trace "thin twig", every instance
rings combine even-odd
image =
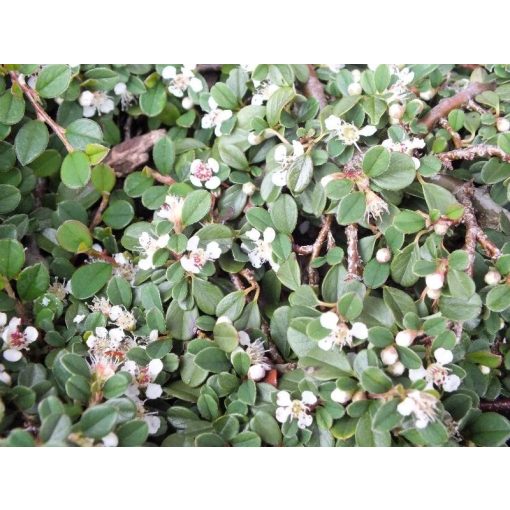
[[[445,118],[441,118],[439,122],[440,126],[444,128],[450,135],[454,144],[455,148],[457,148],[457,149],[462,147],[462,140],[459,134],[455,131],[453,129],[449,122]]]
[[[317,76],[315,69],[312,64],[307,64],[308,69],[309,73],[309,77],[307,82],[304,87],[305,95],[309,97],[315,98],[318,102],[321,110],[327,105],[328,101],[324,90],[324,86]]]
[[[483,411],[490,411],[506,413],[510,413],[510,398],[501,398],[494,401],[480,401],[480,409]]]
[[[153,178],[157,181],[163,184],[167,185],[171,185],[175,183],[176,182],[171,176],[165,175],[162,174],[148,167],[145,167],[144,171],[146,172]]]
[[[46,123],[62,142],[68,152],[73,152],[74,148],[65,136],[65,129],[58,124],[49,116],[41,105],[41,101],[38,94],[26,84],[23,78],[15,71],[11,71],[10,76],[12,81],[17,83],[25,95],[32,105],[36,112],[38,119]]]
[[[505,162],[510,162],[510,155],[498,147],[496,146],[484,144],[478,144],[466,148],[456,149],[451,151],[435,154],[442,162],[447,169],[453,169],[451,163],[452,161],[463,160],[471,161],[478,158],[485,158],[496,157]]]
[[[319,285],[319,278],[318,271],[312,267],[314,261],[319,255],[322,247],[330,231],[332,220],[332,215],[326,215],[323,221],[322,226],[312,247],[312,250],[308,266],[308,279],[310,285]]]
[[[464,249],[467,253],[469,262],[466,272],[469,276],[473,275],[476,246],[478,232],[480,228],[476,219],[475,212],[470,197],[473,193],[473,185],[467,182],[458,193],[457,196],[464,208],[463,219],[466,229]]]
[[[241,290],[241,291],[245,290],[245,288],[240,278],[235,274],[229,274],[231,282],[237,290]]]
[[[358,246],[358,228],[356,224],[350,224],[345,229],[347,240],[347,272],[346,280],[359,279],[362,269]]]
[[[254,273],[251,269],[245,268],[238,273],[250,284],[250,287],[244,290],[246,293],[251,292],[253,289],[255,292],[253,299],[255,301],[257,301],[260,293],[260,287],[255,277]]]
[[[109,203],[110,193],[106,192],[103,192],[101,201],[94,215],[90,224],[90,230],[91,230],[100,224],[102,219],[102,215]]]
[[[443,99],[433,108],[419,121],[426,126],[428,131],[429,131],[438,123],[440,119],[447,116],[449,112],[465,104],[479,94],[485,91],[495,89],[495,83],[489,83],[473,82],[465,89],[451,97]]]

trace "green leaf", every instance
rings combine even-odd
[[[342,225],[346,225],[360,222],[365,215],[366,203],[365,193],[357,191],[359,192],[352,192],[341,200],[339,206],[337,216],[337,222]]]
[[[58,242],[62,248],[72,253],[84,253],[91,249],[93,242],[90,232],[87,226],[80,222],[75,220],[67,220],[58,228],[56,236]]]
[[[168,136],[164,136],[154,145],[153,152],[153,158],[157,169],[162,173],[166,175],[170,174],[173,169],[174,164],[175,160],[175,145],[172,139]]]
[[[401,424],[403,417],[397,410],[397,407],[399,403],[399,399],[392,399],[380,406],[373,418],[373,427],[375,431],[382,432],[388,432]]]
[[[510,437],[510,421],[503,416],[493,412],[488,412],[480,415],[469,427],[468,432],[472,441],[477,445],[490,447],[501,446],[505,444]]]
[[[102,218],[105,224],[113,229],[117,230],[125,228],[126,226],[130,224],[134,216],[134,209],[130,202],[123,200],[117,200],[108,206],[104,212]]]
[[[296,255],[292,253],[288,260],[281,264],[277,272],[277,276],[280,281],[288,288],[292,290],[296,290],[301,284],[301,274],[300,270],[299,265],[296,259]]]
[[[219,348],[223,351],[229,353],[233,351],[238,347],[238,334],[236,330],[232,324],[225,322],[217,322],[215,326],[213,331],[214,339]]]
[[[308,155],[301,156],[290,169],[287,178],[287,187],[294,193],[300,193],[305,190],[311,181],[313,176],[314,167],[312,158]]]
[[[23,126],[18,132],[15,139],[15,149],[17,157],[21,165],[27,165],[36,159],[47,147],[49,139],[48,131],[45,123],[37,120],[32,120],[23,125]]]
[[[140,108],[144,114],[150,117],[154,117],[162,113],[167,101],[166,89],[163,83],[159,82],[153,88],[149,88],[145,93],[141,94],[139,98],[140,102]]]
[[[89,181],[91,176],[91,172],[89,160],[86,154],[80,151],[76,151],[69,154],[64,158],[61,169],[61,177],[62,181],[68,188],[75,189],[83,188]]]
[[[13,94],[10,89],[0,96],[0,123],[11,126],[18,123],[23,118],[25,111],[25,102],[23,98]]]
[[[107,165],[103,164],[99,164],[92,169],[91,176],[91,181],[94,187],[97,191],[101,193],[106,192],[111,192],[115,185],[116,179],[115,173],[111,167]]]
[[[370,393],[381,394],[386,392],[390,390],[393,385],[391,380],[380,368],[374,367],[368,367],[361,373],[361,383],[364,389]]]
[[[382,174],[388,170],[390,162],[390,151],[381,146],[376,146],[371,148],[365,153],[362,164],[363,172],[369,177],[375,177]]]
[[[147,423],[141,419],[135,419],[126,422],[119,426],[116,432],[119,442],[119,447],[134,447],[143,446],[148,437],[149,431]]]
[[[95,439],[100,439],[102,438],[112,431],[117,420],[118,414],[114,407],[103,404],[101,404],[90,408],[85,411],[82,416],[79,423],[80,429],[85,436]]]
[[[182,210],[182,223],[186,226],[199,222],[209,211],[211,206],[211,196],[209,192],[204,190],[197,190],[190,193],[186,196]]]
[[[411,184],[414,181],[416,173],[414,163],[411,157],[405,154],[397,152],[391,152],[390,157],[390,162],[388,170],[372,179],[375,184],[381,188],[387,190],[400,190],[405,188]]]
[[[17,208],[21,200],[21,195],[20,191],[16,187],[9,184],[0,184],[0,214],[4,214],[12,211]]]
[[[25,254],[23,246],[17,240],[11,239],[0,239],[0,275],[6,276],[8,278],[12,278],[16,276],[22,268],[25,261]]]
[[[266,111],[266,117],[268,124],[272,127],[276,126],[280,122],[280,118],[283,108],[294,99],[295,95],[293,88],[287,87],[281,87],[273,93],[267,102]]]
[[[101,127],[97,123],[90,119],[81,118],[74,121],[69,124],[66,129],[66,136],[68,140],[75,149],[88,152],[87,147],[91,144],[101,144],[103,140],[103,135]]]
[[[396,215],[394,219],[394,224],[397,229],[406,234],[414,233],[419,231],[425,228],[425,218],[421,215],[414,211],[408,210],[403,210]]]
[[[230,167],[239,170],[245,170],[248,168],[249,164],[243,151],[235,145],[231,143],[223,143],[219,145],[219,153],[222,161]]]
[[[232,90],[223,82],[217,82],[211,89],[211,95],[216,102],[220,108],[230,109],[230,110],[238,108],[238,101],[236,96]]]
[[[286,194],[282,194],[271,207],[270,214],[272,221],[277,230],[280,232],[288,234],[292,234],[297,224],[298,212],[296,203],[290,195]]]
[[[39,430],[39,434],[42,440],[46,443],[52,443],[64,442],[67,438],[71,431],[71,419],[66,414],[58,413],[53,413],[43,419]]]
[[[353,292],[348,292],[341,297],[338,301],[338,311],[345,320],[351,322],[355,319],[361,314],[363,307],[363,302],[357,293]]]
[[[49,273],[46,267],[40,262],[32,266],[25,268],[20,274],[16,283],[16,290],[23,301],[31,301],[45,293],[48,288],[50,281]]]
[[[423,183],[422,186],[426,203],[430,211],[431,210],[439,210],[443,214],[447,214],[453,205],[458,206],[460,205],[451,192],[440,186],[429,183]]]
[[[486,306],[491,310],[495,312],[501,312],[507,309],[510,305],[510,285],[502,284],[503,285],[498,285],[492,288],[487,295],[486,302]]]
[[[257,435],[261,437],[263,442],[273,446],[279,446],[282,440],[282,436],[279,424],[272,415],[264,411],[258,411],[250,422],[250,427]]]
[[[63,94],[69,86],[72,74],[71,69],[68,65],[62,64],[56,64],[54,65],[49,65],[44,67],[37,77],[36,86],[36,90],[42,98],[54,98]]]
[[[405,287],[409,287],[415,284],[420,277],[414,273],[413,270],[414,263],[418,260],[419,254],[417,245],[413,242],[395,255],[390,266],[392,278],[398,283]]]
[[[95,262],[90,264],[84,265],[74,272],[71,281],[72,295],[79,299],[86,299],[91,297],[100,291],[108,281],[112,273],[112,267],[110,264],[103,262]]]
[[[196,365],[205,370],[215,373],[219,373],[225,371],[227,371],[232,367],[224,351],[216,347],[207,347],[201,350],[195,357],[194,361]]]

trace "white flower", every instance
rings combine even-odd
[[[104,91],[97,91],[93,92],[86,90],[81,93],[78,101],[83,108],[83,117],[93,117],[97,113],[98,115],[110,113],[114,108],[114,102]]]
[[[218,243],[214,241],[209,242],[204,250],[198,247],[200,241],[199,237],[195,235],[188,240],[187,247],[189,254],[182,256],[180,260],[182,267],[188,272],[198,274],[207,262],[218,259],[222,253]]]
[[[210,108],[210,112],[203,116],[201,123],[202,128],[208,129],[211,128],[215,128],[215,135],[218,137],[222,136],[221,125],[232,117],[232,110],[223,110],[218,108],[218,105],[214,99],[210,96],[208,103]]]
[[[262,81],[256,80],[252,80],[255,87],[255,91],[254,92],[251,100],[251,104],[259,106],[268,100],[279,88],[276,84],[272,83],[271,80],[266,79]]]
[[[277,395],[277,399],[276,403],[278,407],[276,411],[276,419],[281,423],[283,423],[297,419],[299,428],[303,429],[311,425],[313,421],[313,417],[309,413],[311,407],[317,403],[317,399],[313,393],[309,391],[302,392],[301,400],[292,400],[288,391],[279,391]]]
[[[139,260],[138,265],[142,270],[154,269],[155,267],[153,260],[154,254],[160,249],[166,247],[170,238],[168,234],[163,235],[157,238],[152,237],[146,232],[144,232],[140,235],[139,240],[140,246],[142,249],[143,258]]]
[[[10,374],[6,372],[4,365],[0,363],[0,382],[6,385],[10,385],[12,380]]]
[[[401,119],[405,112],[405,107],[399,103],[394,103],[392,104],[391,104],[388,110],[388,115],[389,113],[390,118],[397,121]]]
[[[456,375],[451,373],[451,370],[443,365],[450,364],[453,360],[453,355],[451,351],[443,348],[439,348],[434,351],[434,356],[437,362],[429,364],[426,369],[423,366],[417,369],[409,369],[409,377],[412,382],[424,379],[427,384],[426,389],[431,389],[435,386],[441,388],[447,392],[452,392],[457,390],[461,383],[461,379]]]
[[[353,393],[349,391],[340,390],[339,388],[335,388],[331,393],[330,397],[334,401],[341,404],[345,404],[351,400],[353,395]]]
[[[124,306],[116,305],[111,308],[109,315],[110,320],[114,322],[121,330],[126,330],[131,331],[135,329],[136,325],[136,320],[132,312],[128,311]]]
[[[163,362],[159,359],[154,359],[149,362],[147,366],[142,367],[132,360],[127,360],[121,370],[129,373],[133,378],[132,384],[128,390],[130,396],[138,396],[140,388],[144,389],[146,398],[149,399],[158,399],[162,394],[162,386],[153,382],[163,369]]]
[[[29,345],[37,339],[39,334],[36,328],[29,326],[22,331],[20,329],[21,319],[17,317],[12,317],[6,326],[7,318],[6,316],[2,311],[0,319],[1,337],[3,341],[3,356],[5,360],[12,362],[18,362],[22,357],[22,353],[21,351],[29,349]]]
[[[326,350],[331,350],[335,345],[341,348],[346,345],[351,347],[353,337],[360,339],[368,339],[368,330],[366,324],[359,322],[354,322],[350,328],[343,322],[341,322],[337,314],[331,311],[323,313],[320,318],[320,323],[323,328],[330,330],[330,333],[324,338],[320,340],[318,344],[321,349]]]
[[[271,365],[269,364],[269,360],[265,355],[267,351],[265,348],[262,339],[257,339],[252,341],[247,333],[243,331],[239,331],[239,342],[242,347],[243,345],[245,352],[249,355],[251,365],[248,371],[248,378],[258,382],[265,377],[267,371],[271,370]]]
[[[202,81],[196,77],[193,71],[197,65],[184,64],[181,69],[179,74],[174,66],[166,66],[162,71],[162,76],[165,80],[169,80],[168,91],[173,95],[177,97],[182,98],[189,87],[195,92],[199,92],[202,91],[203,87]]]
[[[127,89],[127,84],[123,82],[119,82],[114,88],[114,93],[120,97],[120,102],[122,110],[126,110],[133,101],[135,96]]]
[[[219,163],[213,158],[209,158],[207,162],[204,162],[199,159],[195,159],[190,166],[190,180],[194,186],[201,187],[203,185],[208,189],[212,190],[218,188],[222,182],[217,175],[219,168]]]
[[[273,228],[267,227],[262,234],[257,229],[253,228],[245,233],[246,237],[251,241],[248,244],[242,243],[241,247],[247,254],[252,265],[256,268],[260,268],[265,262],[269,262],[274,271],[278,271],[279,266],[273,258],[272,243],[274,241],[276,234]]]
[[[81,323],[85,318],[85,315],[81,314],[78,314],[73,318],[73,322],[77,324]]]
[[[425,280],[427,288],[434,290],[439,290],[443,287],[444,283],[444,274],[443,274],[439,272],[435,272],[426,276]]]
[[[304,153],[304,146],[298,141],[292,141],[293,149],[293,154],[288,156],[287,153],[287,149],[285,145],[280,145],[275,149],[274,156],[275,161],[279,163],[278,169],[272,176],[272,182],[275,186],[282,187],[287,184],[287,176],[289,171],[296,162]]]
[[[414,77],[414,73],[408,68],[398,69],[400,68],[394,65],[390,66],[390,70],[395,77],[396,75],[396,80],[388,89],[391,94],[387,99],[388,104],[396,101],[401,102],[408,96],[409,92],[409,84],[413,81]]]
[[[349,123],[338,117],[331,114],[325,121],[326,129],[333,132],[334,137],[335,136],[346,145],[356,145],[361,136],[372,136],[378,129],[374,126],[368,125],[360,129],[353,124]]]
[[[172,195],[167,195],[165,198],[165,203],[161,207],[156,213],[156,216],[163,218],[169,221],[173,224],[174,230],[178,233],[180,233],[182,226],[181,222],[182,220],[182,210],[184,203],[184,198],[178,196]]]
[[[444,348],[440,347],[434,351],[434,356],[437,362],[438,362],[444,365],[447,364],[451,363],[453,360],[453,352]]]
[[[380,248],[376,253],[376,258],[377,262],[382,263],[386,263],[390,261],[392,256],[391,251],[387,248]]]
[[[412,156],[414,150],[421,149],[425,148],[425,143],[423,139],[415,137],[404,140],[400,142],[395,142],[390,138],[386,139],[380,144],[387,149],[393,152],[400,152]]]
[[[397,411],[403,416],[407,416],[414,415],[415,420],[414,424],[416,428],[423,429],[431,422],[435,420],[436,414],[437,399],[428,393],[415,390],[409,390],[406,397],[397,407]]]
[[[136,270],[134,265],[127,259],[123,253],[117,253],[112,255],[116,265],[113,266],[113,275],[122,277],[132,284],[136,275]]]

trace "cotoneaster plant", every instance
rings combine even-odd
[[[510,439],[510,353],[506,339],[510,318],[510,68],[503,65],[206,65],[4,65],[0,65],[0,443],[6,446],[502,446]]]

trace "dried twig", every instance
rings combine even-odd
[[[469,276],[473,276],[473,271],[478,232],[480,229],[477,222],[474,210],[470,197],[473,193],[473,187],[471,183],[467,183],[458,191],[457,196],[464,208],[463,219],[466,229],[464,249],[468,255],[469,264],[466,272]]]
[[[254,273],[251,269],[245,268],[238,273],[250,284],[250,287],[244,290],[246,293],[251,292],[253,289],[255,292],[253,299],[255,301],[257,301],[260,293],[260,287],[255,277]]]
[[[229,274],[231,282],[237,290],[244,290],[245,288],[241,280],[237,274],[231,274],[233,273]]]
[[[449,123],[445,118],[441,118],[439,122],[440,126],[444,128],[450,135],[454,144],[455,148],[461,148],[462,146],[462,140],[460,136],[457,132],[453,130],[452,126]]]
[[[310,285],[319,285],[319,277],[318,273],[316,269],[312,267],[313,261],[318,257],[322,247],[330,231],[332,220],[332,215],[326,215],[323,221],[322,226],[312,247],[311,255],[308,266],[308,279]]]
[[[65,129],[58,124],[49,116],[41,105],[41,101],[37,92],[28,86],[23,78],[15,71],[11,71],[10,76],[12,81],[18,84],[18,85],[32,105],[36,112],[38,119],[46,123],[62,142],[68,152],[73,152],[74,148],[67,139],[65,133]]]
[[[485,187],[476,187],[471,198],[474,208],[478,215],[478,221],[481,228],[484,229],[488,228],[495,229],[500,229],[500,221],[501,215],[505,216],[510,223],[510,212],[493,201],[488,191]],[[441,186],[448,190],[452,193],[457,196],[466,182],[451,176],[442,174],[439,174],[426,179],[429,181]]]
[[[465,89],[451,97],[443,99],[433,108],[426,114],[424,118],[419,121],[426,126],[429,131],[438,123],[440,119],[447,116],[449,112],[465,104],[477,95],[487,90],[491,90],[495,88],[495,83],[489,83],[473,82]]]
[[[453,169],[451,162],[459,160],[466,160],[471,161],[478,158],[485,158],[496,157],[505,162],[510,162],[510,155],[498,147],[496,146],[484,144],[479,144],[468,147],[437,154],[436,155],[442,162],[447,169]]]
[[[488,411],[501,412],[506,414],[510,413],[510,398],[501,398],[494,401],[480,401],[480,409],[483,411]]]
[[[347,270],[348,272],[346,280],[359,279],[362,269],[358,246],[358,228],[356,224],[351,224],[346,227],[345,231],[347,239]]]
[[[163,184],[167,185],[171,185],[175,183],[176,182],[171,176],[165,175],[164,175],[149,167],[145,167],[144,171],[146,172],[153,178],[157,181]]]
[[[164,129],[159,129],[127,140],[113,147],[104,162],[112,167],[118,177],[124,177],[149,161],[149,152],[155,143],[165,136],[166,132]]]
[[[201,73],[212,72],[218,72],[222,70],[223,64],[198,64],[197,67],[197,71]]]
[[[307,82],[304,87],[305,95],[309,97],[315,98],[318,102],[321,110],[328,104],[326,95],[324,91],[324,87],[322,83],[318,78],[315,70],[312,64],[307,64],[309,73],[309,77]]]

